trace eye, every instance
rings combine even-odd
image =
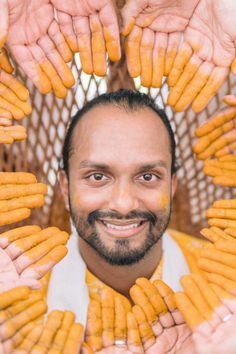
[[[158,178],[158,176],[152,173],[147,173],[143,174],[143,175],[139,177],[142,181],[149,182],[156,181]]]
[[[93,181],[103,181],[107,179],[108,179],[104,174],[100,173],[93,173],[95,174],[90,174],[92,175],[88,176],[88,180],[89,179]]]

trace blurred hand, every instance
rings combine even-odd
[[[69,237],[67,233],[61,231],[55,227],[50,227],[42,230],[37,226],[30,226],[20,227],[0,234],[0,292],[22,285],[36,289],[40,288],[40,284],[39,280],[59,262],[67,253],[67,249],[65,245]]]
[[[9,30],[7,40],[7,46],[13,56],[18,64],[33,82],[40,92],[45,94],[49,92],[53,89],[55,95],[62,98],[66,96],[66,88],[74,85],[74,79],[71,71],[66,63],[72,59],[72,54],[64,38],[54,17],[54,10],[52,5],[49,0],[42,0],[38,1],[28,0],[8,0],[9,18]]]
[[[52,5],[53,4],[57,11],[60,28],[72,51],[79,51],[81,60],[82,68],[88,75],[94,73],[99,76],[103,76],[106,75],[106,51],[110,60],[116,61],[119,60],[121,55],[118,22],[114,1],[110,0],[103,0],[99,1],[89,0],[51,0]]]

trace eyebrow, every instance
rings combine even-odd
[[[106,164],[102,163],[95,162],[88,160],[84,160],[80,162],[79,167],[80,168],[86,168],[91,167],[100,169],[109,170],[110,168],[110,166]],[[158,160],[158,161],[151,163],[149,163],[139,166],[140,171],[141,170],[149,170],[157,167],[161,167],[167,169],[167,164],[166,162],[162,160]]]

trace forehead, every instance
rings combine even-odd
[[[71,158],[75,158],[81,160],[90,158],[91,159],[101,160],[100,161],[112,159],[121,162],[123,158],[127,163],[135,163],[148,158],[163,158],[167,163],[171,163],[170,142],[168,133],[164,124],[156,113],[149,108],[139,109],[128,111],[122,108],[111,105],[99,106],[92,109],[84,115],[78,123],[74,130],[72,142],[72,151]]]

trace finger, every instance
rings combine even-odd
[[[143,291],[147,297],[149,301],[155,310],[157,316],[168,311],[165,303],[162,298],[157,289],[148,279],[144,278],[138,278],[136,281],[136,283]]]
[[[231,143],[221,149],[218,150],[215,154],[216,157],[219,158],[229,154],[231,154],[231,157],[233,152],[234,154],[236,147],[236,142],[232,142],[234,143]]]
[[[200,325],[204,324],[204,327],[205,333],[211,333],[211,328],[209,324],[199,312],[185,293],[181,292],[176,292],[174,296],[178,308],[182,314],[185,320],[189,327],[193,330],[200,327]]]
[[[225,80],[229,72],[230,71],[226,68],[222,67],[215,67],[210,76],[206,84],[195,99],[194,100],[192,104],[192,108],[194,112],[199,112],[203,110],[211,99],[216,93],[219,89]]]
[[[57,11],[59,25],[60,27],[60,29],[71,51],[74,53],[78,52],[79,50],[76,36],[74,32],[73,26],[73,22],[71,16],[61,11]]]
[[[225,233],[233,237],[234,238],[236,238],[236,229],[232,228],[227,228],[223,231],[225,231]]]
[[[171,71],[172,67],[173,67],[174,61],[176,57],[181,39],[181,33],[179,32],[168,33],[168,41],[166,53],[165,62],[164,75],[167,76],[168,76]]]
[[[236,73],[236,58],[232,61],[230,69],[233,74],[235,75]]]
[[[126,341],[127,326],[126,323],[126,311],[122,300],[119,296],[115,296],[114,302],[115,301],[114,307],[115,309],[115,324],[114,333],[115,341],[117,340]]]
[[[37,62],[35,62],[30,51],[28,47],[22,46],[13,46],[11,47],[10,48],[11,52],[16,59],[18,64],[32,81],[34,84],[42,94],[46,94],[50,92],[51,90],[51,84],[47,77],[43,72]]]
[[[79,51],[81,63],[83,71],[87,74],[92,74],[93,72],[92,47],[91,49],[91,33],[89,23],[89,19],[86,17],[81,17],[73,20],[74,27],[76,34],[78,42]]]
[[[210,286],[215,293],[222,302],[231,312],[235,313],[236,308],[235,307],[235,297],[228,292],[224,290],[224,289],[217,285],[212,283]]]
[[[114,345],[115,338],[114,338],[115,316],[115,310],[114,295],[112,290],[108,288],[104,288],[101,292],[101,299],[102,321],[102,326],[103,330],[102,334],[103,344],[104,347],[108,347]]]
[[[6,247],[12,242],[18,239],[26,237],[35,233],[37,233],[42,229],[38,226],[34,225],[28,225],[30,226],[26,226],[15,228],[0,234],[0,247],[4,248]]]
[[[132,353],[142,354],[144,353],[140,336],[139,328],[135,317],[133,313],[132,312],[128,312],[127,315],[127,341],[129,349]]]
[[[87,343],[83,342],[81,348],[81,354],[93,354],[93,352],[91,348],[89,347]]]
[[[9,27],[9,18],[8,1],[6,0],[2,0],[1,3],[1,7],[0,24],[0,49],[1,49],[5,42],[7,38]]]
[[[66,63],[71,61],[73,58],[72,52],[71,51],[62,33],[61,32],[57,22],[54,20],[50,26],[48,30],[48,32],[49,36],[55,45],[58,51],[62,58]]]
[[[57,332],[53,340],[53,343],[51,344],[49,354],[55,353],[55,351],[58,351],[60,354],[63,349],[66,341],[69,335],[70,331],[71,328],[75,320],[75,316],[73,312],[69,311],[65,311],[64,314],[61,324],[61,326],[59,330]]]
[[[198,266],[203,270],[209,273],[214,273],[223,276],[232,281],[236,282],[236,270],[230,267],[215,261],[210,260],[206,258],[200,258],[198,261]]]
[[[3,184],[30,184],[37,183],[37,180],[34,174],[26,172],[0,172],[0,185]]]
[[[69,335],[66,341],[64,349],[62,353],[63,354],[76,354],[80,352],[81,344],[82,346],[83,336],[83,327],[82,325],[78,323],[74,323],[71,328]]]
[[[225,176],[217,176],[213,178],[213,182],[215,185],[219,185],[229,187],[235,187],[236,185],[236,179],[235,177]]]
[[[209,219],[208,220],[208,224],[212,226],[217,226],[217,227],[225,229],[226,228],[232,228],[230,227],[236,228],[236,222],[235,220],[221,219],[215,218],[211,218]]]
[[[135,304],[140,306],[143,310],[150,324],[154,323],[156,321],[157,317],[155,310],[149,301],[147,297],[144,293],[141,287],[137,285],[135,285],[131,287],[130,291],[130,295],[132,299]]]
[[[205,258],[206,259],[215,261],[221,264],[223,264],[233,268],[236,268],[236,256],[233,255],[213,248],[208,249],[207,247],[206,249],[202,249],[200,254],[201,258]]]
[[[8,134],[5,132],[0,130],[0,144],[12,144],[14,141],[13,137],[12,137]]]
[[[49,252],[46,256],[42,257],[39,261],[26,268],[21,274],[22,279],[23,278],[27,278],[40,279],[51,269],[62,259],[64,258],[68,251],[66,247],[62,245],[59,245]]]
[[[144,28],[142,32],[142,37],[140,47],[141,70],[141,84],[146,87],[151,87],[152,82],[153,70],[153,64],[152,60],[154,43],[155,38],[154,33],[153,31],[147,28]]]
[[[20,120],[25,117],[25,115],[23,111],[16,106],[10,103],[6,100],[1,97],[0,98],[0,107],[5,110],[10,112],[10,113],[14,119],[19,120]]]
[[[5,48],[1,48],[0,51],[0,65],[1,69],[2,69],[8,73],[10,74],[12,73],[14,69],[11,63],[10,62],[8,54]]]
[[[56,310],[51,312],[48,316],[47,321],[44,327],[41,335],[39,340],[34,346],[32,349],[32,353],[36,353],[38,352],[47,354],[53,342],[54,337],[61,326],[62,321],[63,317],[63,312],[58,310]]]
[[[132,308],[132,311],[134,315],[138,325],[140,335],[144,349],[145,351],[155,343],[155,337],[151,327],[147,320],[147,319],[143,310],[140,306],[136,305]]]
[[[43,325],[42,324],[38,324],[36,327],[34,323],[32,330],[29,333],[23,340],[16,352],[15,354],[18,354],[31,353],[31,350],[33,347],[39,340],[42,334],[43,329]]]
[[[43,195],[39,194],[35,194],[37,195],[34,195],[23,197],[16,198],[5,201],[0,201],[0,213],[3,212],[9,211],[21,208],[37,208],[41,207],[44,203],[44,199]]]
[[[164,73],[165,63],[165,56],[167,45],[167,34],[163,33],[156,33],[155,35],[155,39],[153,53],[153,71],[152,82],[151,86],[155,88],[157,88],[161,87]]]
[[[22,327],[29,322],[40,316],[46,312],[47,308],[46,304],[45,302],[41,300],[31,306],[13,318],[7,321],[3,324],[0,327],[0,335],[3,341],[11,337]]]
[[[31,213],[31,210],[27,208],[21,208],[19,209],[18,209],[7,212],[0,213],[0,226],[7,225],[21,221],[29,217]]]
[[[52,237],[56,239],[58,234],[60,235],[60,231],[58,228],[54,227],[50,227],[39,231],[35,233],[28,234],[25,238],[24,236],[19,238],[18,237],[16,241],[12,241],[8,247],[6,249],[7,254],[11,257],[12,260],[18,257],[25,252],[31,249],[32,249]]]
[[[236,114],[236,108],[232,107],[226,107],[216,113],[205,122],[203,123],[196,129],[195,134],[197,137],[201,137],[210,133],[214,131],[218,128],[222,126],[226,123],[231,121],[235,118]]]
[[[183,43],[179,49],[174,61],[173,66],[169,74],[167,81],[169,87],[174,87],[177,82],[185,67],[189,61],[192,55],[192,50],[190,46],[186,43]]]
[[[30,104],[24,101],[21,101],[17,96],[12,89],[10,89],[6,86],[4,84],[0,83],[0,96],[13,105],[16,106],[26,114],[24,115],[28,115],[32,112],[32,108]]]
[[[21,250],[21,252],[25,252],[14,261],[14,265],[18,272],[19,274],[32,264],[34,264],[41,259],[46,256],[59,245],[65,245],[69,237],[67,233],[65,232],[58,232],[56,236],[57,237],[51,237],[48,239],[44,241],[27,251],[23,250]]]
[[[232,240],[232,237],[230,236],[225,232],[219,228],[214,226],[209,229],[205,228],[200,231],[200,233],[210,241],[214,243],[219,240],[221,239],[225,239]]]
[[[232,209],[214,208],[214,207],[206,210],[206,216],[209,218],[223,218],[235,220],[236,218],[236,210]]]
[[[231,241],[227,240],[217,240],[216,244],[215,242],[215,247],[219,250],[226,252],[230,254],[236,255],[236,247],[235,240]]]
[[[57,72],[61,79],[65,87],[69,88],[73,86],[75,82],[73,75],[70,68],[69,67],[64,61],[56,49],[53,43],[50,38],[46,35],[39,39],[38,43],[41,48],[45,54],[47,58],[53,66]]]
[[[183,71],[175,85],[171,89],[168,97],[168,101],[167,103],[172,106],[175,106],[184,91],[185,88],[194,76],[200,66],[202,61],[201,60],[197,55],[193,54],[189,61],[184,68]]]
[[[21,141],[25,140],[27,136],[26,129],[25,127],[18,125],[13,125],[15,126],[5,127],[4,128],[4,132],[14,139],[14,141]]]
[[[12,117],[11,113],[1,108],[0,109],[0,115],[1,119],[5,119],[10,121],[11,123]],[[1,125],[5,125],[3,124],[1,123]],[[6,124],[9,125],[11,124]]]
[[[8,340],[4,341],[4,347],[5,353],[15,353],[16,350],[13,349],[19,347],[24,339],[32,330],[34,326],[34,322],[29,322],[24,326],[10,338]],[[25,352],[23,354],[27,354]]]
[[[128,70],[131,77],[136,77],[140,75],[141,75],[141,67],[140,48],[142,36],[142,29],[136,26],[135,25],[132,31],[125,40],[125,49],[127,64]]]
[[[112,2],[107,2],[105,6],[101,8],[100,12],[99,13],[99,17],[101,24],[103,28],[103,32],[106,45],[106,49],[108,54],[109,59],[113,61],[118,61],[121,57],[120,39],[118,21],[117,16],[114,5]]]
[[[91,37],[92,51],[92,56],[94,73],[99,76],[105,76],[106,74],[106,55],[105,42],[104,38],[101,24],[98,15],[90,15],[89,20],[90,27],[92,38]]]
[[[185,276],[181,277],[181,284],[183,287],[186,294],[189,298],[195,307],[204,319],[209,322],[209,324],[213,323],[216,319],[213,316],[213,312],[199,290],[199,289],[190,275]]]
[[[47,58],[42,50],[39,46],[35,45],[30,47],[31,52],[35,60],[38,62],[41,69],[43,71],[50,81],[52,87],[56,96],[60,98],[64,98],[67,94],[67,90],[65,86],[64,86],[60,77],[53,66]]]
[[[29,98],[29,92],[27,88],[18,80],[12,75],[7,73],[3,71],[1,71],[0,74],[0,81],[6,86],[13,91],[18,98],[22,101],[27,101]]]
[[[18,185],[20,184],[12,185],[13,184],[0,185],[0,200],[4,200],[30,195],[39,194],[43,194],[43,195],[47,193],[47,187],[45,184],[41,183],[33,183],[31,184],[24,184]]]
[[[230,161],[235,162],[236,160],[236,155],[232,154],[228,154],[226,155],[225,155],[219,158],[220,161]]]
[[[213,70],[214,65],[208,62],[204,62],[200,65],[199,69],[196,73],[192,79],[185,88],[183,92],[183,93],[174,107],[175,111],[179,112],[184,111],[195,98],[202,89],[208,80]]]
[[[206,272],[205,274],[207,279],[209,282],[217,285],[224,289],[226,291],[235,296],[236,294],[236,283],[233,281],[229,279],[224,276],[215,273],[208,273]]]
[[[130,1],[126,1],[125,5],[123,6],[121,10],[122,20],[122,25],[121,32],[123,36],[127,36],[132,30],[135,23],[135,20],[136,18],[142,10],[143,6],[143,4],[140,0],[133,2],[135,1],[128,0]]]
[[[95,353],[96,352],[102,349],[103,345],[102,336],[102,314],[101,303],[97,301],[93,300],[90,300],[88,308],[87,324],[86,327],[85,339],[88,344],[92,349]]]
[[[236,107],[236,95],[228,95],[224,96],[223,100],[224,102],[225,103],[230,106]],[[236,64],[236,59],[235,62]]]
[[[29,288],[25,287],[18,287],[2,293],[0,293],[0,310],[2,310],[8,307],[17,301],[26,299],[29,295],[30,291]]]

